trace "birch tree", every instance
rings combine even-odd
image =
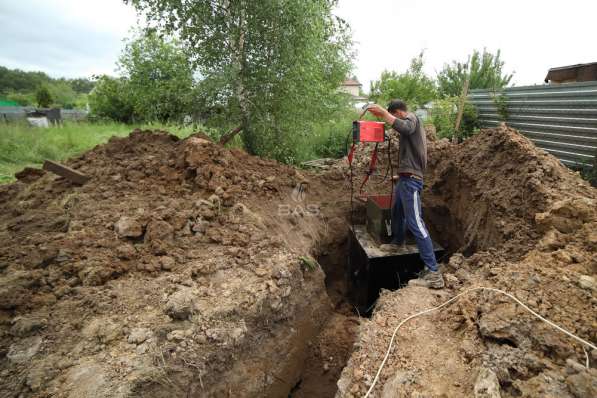
[[[310,124],[317,118],[323,117],[344,101],[337,88],[350,71],[352,50],[349,29],[346,23],[331,13],[337,1],[327,0],[197,0],[124,0],[135,6],[145,17],[150,28],[176,35],[184,45],[188,55],[204,83],[209,83],[212,95],[208,102],[226,110],[226,116],[233,127],[238,125],[245,147],[250,153],[270,155],[284,161],[292,154],[292,135],[297,134],[308,134]]]

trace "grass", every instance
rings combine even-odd
[[[19,171],[28,166],[33,167],[40,167],[45,159],[61,161],[77,155],[90,149],[99,144],[105,143],[113,136],[126,136],[135,128],[164,129],[182,138],[191,134],[197,129],[162,125],[161,124],[132,126],[118,123],[69,123],[45,129],[31,127],[24,124],[0,124],[0,183],[6,183],[14,181],[14,173]]]
[[[295,148],[296,165],[302,163],[300,162],[321,158],[339,158],[346,155],[347,145],[347,138],[352,143],[352,121],[358,119],[358,112],[350,109],[335,115],[331,120],[325,120],[315,123],[310,131],[306,134],[300,137],[294,142]]]
[[[31,127],[24,123],[0,124],[0,184],[15,181],[14,174],[26,167],[41,167],[44,160],[62,161],[82,153],[98,145],[106,142],[113,136],[126,137],[134,128],[166,130],[173,134],[183,138],[197,131],[203,131],[216,140],[220,133],[214,129],[202,126],[198,127],[183,127],[175,125],[154,124],[130,125],[113,122],[92,123],[88,122],[66,122],[62,125],[50,127],[46,129]],[[295,138],[291,144],[293,155],[291,163],[298,164],[303,161],[324,157],[340,157],[344,155],[347,136],[351,129],[351,122],[358,117],[354,110],[348,110],[337,115],[332,119],[315,123],[310,132]],[[238,134],[227,146],[242,147],[242,141]]]

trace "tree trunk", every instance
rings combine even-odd
[[[465,105],[467,95],[470,82],[470,78],[471,74],[468,72],[463,88],[459,102],[458,112],[457,115],[454,134],[452,138],[452,143],[457,143],[458,139],[457,137],[459,132]]]
[[[248,153],[252,154],[256,154],[256,144],[250,124],[251,117],[245,82],[246,66],[246,59],[245,40],[246,30],[245,11],[241,1],[238,22],[238,37],[236,41],[235,67],[237,75],[236,93],[238,98],[241,116],[241,123],[239,131],[243,130],[243,143]]]

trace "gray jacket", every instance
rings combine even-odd
[[[427,148],[425,131],[420,121],[416,115],[409,112],[405,119],[397,118],[391,127],[399,133],[399,173],[411,173],[423,178],[426,167],[427,159]]]

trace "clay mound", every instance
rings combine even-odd
[[[596,198],[595,191],[575,173],[564,166],[553,156],[538,148],[529,140],[513,129],[503,126],[493,129],[486,129],[460,145],[454,146],[440,142],[430,145],[429,157],[428,186],[424,194],[425,212],[436,233],[449,237],[448,244],[452,249],[471,253],[478,249],[497,247],[507,244],[513,253],[522,253],[532,247],[544,232],[536,225],[536,214],[544,212],[555,202],[579,197]]]
[[[74,187],[66,181],[49,174],[28,184],[12,184],[0,188],[0,199],[6,211],[2,215],[2,222],[6,227],[1,238],[8,245],[2,245],[2,258],[8,264],[27,266],[46,265],[57,257],[68,257],[75,261],[86,258],[86,250],[104,251],[105,259],[100,276],[97,272],[78,271],[85,285],[99,285],[112,276],[127,271],[124,261],[169,253],[184,258],[171,243],[179,237],[201,236],[201,243],[246,244],[249,240],[248,231],[230,230],[230,226],[220,226],[218,218],[222,209],[229,208],[242,201],[245,206],[265,200],[285,200],[289,190],[302,178],[293,168],[274,162],[251,157],[241,151],[229,151],[204,139],[193,137],[180,142],[176,137],[163,132],[155,134],[137,131],[125,138],[113,138],[105,145],[99,146],[68,163],[91,177],[91,181],[81,188]],[[130,249],[130,245],[140,241],[146,243],[142,251]],[[241,202],[234,211],[243,214],[244,206]],[[43,253],[36,248],[43,244]],[[118,241],[115,237],[128,240]]]
[[[273,161],[252,157],[239,150],[229,150],[197,136],[182,140],[163,132],[135,131],[127,138],[115,138],[67,163],[92,178],[81,188],[49,173],[28,173],[22,181],[0,187],[0,319],[0,389],[13,395],[66,397],[220,395],[233,391],[240,397],[269,392],[272,396],[289,391],[298,378],[300,356],[308,339],[316,334],[329,309],[321,270],[307,268],[298,257],[309,253],[326,229],[323,218],[285,211],[300,200],[304,211],[310,199],[292,197],[293,188],[306,178],[292,168]],[[313,177],[308,193],[323,198],[330,189]],[[278,212],[279,205],[285,205],[283,215]]]

